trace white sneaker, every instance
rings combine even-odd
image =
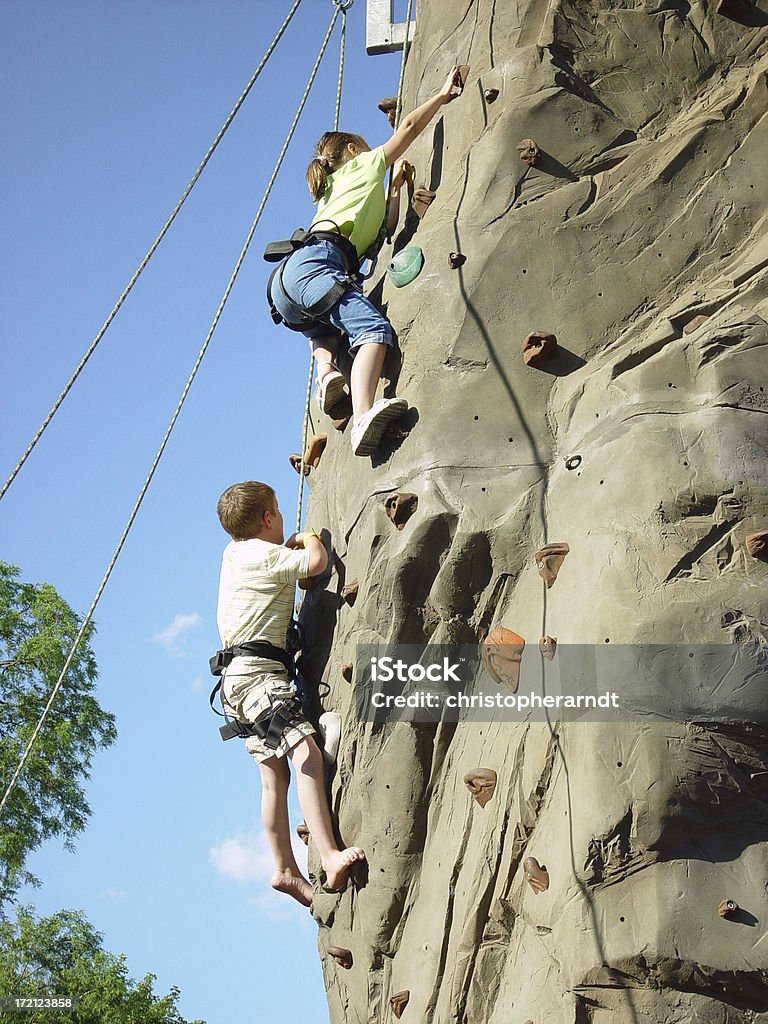
[[[333,370],[318,381],[315,396],[317,403],[322,413],[327,414],[339,403],[346,393],[344,376],[338,371]]]
[[[351,433],[351,441],[353,453],[359,456],[366,456],[372,454],[376,449],[387,426],[393,421],[401,417],[408,410],[408,402],[402,398],[384,398],[374,403],[370,410],[353,423]]]

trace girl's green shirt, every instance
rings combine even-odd
[[[348,161],[336,172],[328,176],[325,194],[318,203],[317,212],[310,229],[322,230],[338,230],[350,240],[361,258],[377,238],[385,217],[386,201],[384,184],[386,173],[386,163],[382,145],[373,150],[359,154]]]

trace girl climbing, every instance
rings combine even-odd
[[[353,411],[351,438],[354,455],[370,455],[376,448],[387,425],[407,411],[407,402],[402,397],[374,400],[387,349],[393,344],[392,328],[386,318],[364,294],[355,276],[365,255],[375,245],[387,217],[385,186],[386,169],[398,162],[392,178],[392,205],[388,220],[396,220],[399,207],[399,191],[404,181],[404,162],[400,158],[441,107],[461,93],[463,86],[460,68],[454,67],[440,91],[404,118],[389,140],[372,151],[361,136],[343,132],[326,132],[319,141],[305,178],[318,209],[309,231],[308,241],[289,256],[273,279],[270,288],[272,304],[287,325],[307,336],[318,363],[317,401],[326,413],[344,396],[345,382],[335,363],[340,335],[347,334],[353,360],[350,383]]]

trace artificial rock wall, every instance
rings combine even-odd
[[[385,278],[374,289],[398,333],[399,351],[386,373],[411,406],[407,438],[388,437],[373,460],[354,459],[347,434],[316,418],[330,442],[311,478],[310,521],[332,532],[337,562],[331,579],[308,594],[303,611],[315,641],[309,665],[330,687],[323,706],[340,711],[346,724],[332,793],[342,836],[367,850],[368,884],[334,895],[318,891],[314,903],[332,1024],[385,1024],[399,1011],[405,1024],[576,1024],[768,1021],[768,741],[764,728],[708,725],[361,725],[355,719],[353,687],[341,674],[361,642],[480,642],[493,626],[509,627],[534,645],[546,634],[564,643],[746,643],[768,650],[767,565],[747,552],[745,537],[768,527],[768,241],[766,237],[768,16],[735,0],[719,13],[713,0],[550,0],[419,0],[417,30],[408,63],[404,107],[410,110],[440,86],[453,62],[471,64],[466,90],[411,147],[417,185],[437,192],[422,220],[404,231],[425,253],[425,267],[412,285],[398,290]],[[520,342],[535,329],[556,333],[560,352],[539,369],[524,365]],[[545,589],[532,554],[551,540],[571,545],[554,588]],[[484,808],[470,796],[462,776],[477,766],[497,772],[497,790]],[[416,494],[419,506],[400,531],[386,515],[385,500],[396,491]],[[529,855],[546,864],[551,885],[537,894],[523,876]],[[537,141],[542,159],[524,176],[516,146],[523,137]],[[360,589],[353,607],[341,600],[341,589],[356,578]],[[735,918],[717,915],[723,897],[744,908]],[[461,269],[449,268],[450,250],[467,256]],[[349,950],[339,963],[328,948]]]

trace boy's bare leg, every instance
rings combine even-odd
[[[259,764],[262,784],[261,814],[264,826],[275,864],[275,871],[271,880],[271,888],[289,895],[305,906],[310,906],[312,899],[312,887],[297,865],[291,844],[287,797],[290,778],[290,772],[286,759],[274,756]]]
[[[310,346],[315,356],[318,365],[317,372],[318,380],[321,380],[334,369],[329,364],[334,363],[338,352],[338,340],[332,336],[326,336],[312,339],[310,340]]]
[[[355,847],[339,850],[333,833],[324,781],[324,763],[322,753],[312,737],[307,737],[289,752],[296,770],[296,778],[299,801],[306,825],[318,850],[326,876],[328,889],[337,889],[343,884],[350,869],[356,862],[366,860],[362,849]]]
[[[380,378],[388,346],[383,343],[368,343],[360,345],[356,350],[351,372],[351,389],[354,419],[356,420],[369,411],[374,403],[376,391]]]

